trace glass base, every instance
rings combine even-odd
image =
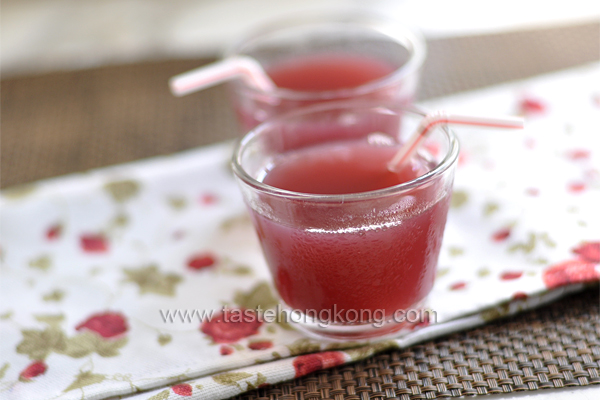
[[[409,308],[411,309],[406,313],[395,314],[372,323],[358,324],[360,323],[352,324],[336,323],[318,320],[291,308],[284,303],[282,311],[285,315],[285,319],[291,327],[314,339],[341,342],[351,341],[356,342],[362,342],[375,341],[397,337],[412,331],[419,327],[429,325],[428,313],[424,312],[426,309],[426,299]]]

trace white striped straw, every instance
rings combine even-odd
[[[437,111],[429,114],[424,117],[416,131],[409,139],[399,150],[388,164],[388,169],[393,172],[399,172],[403,164],[406,162],[432,129],[436,126],[441,124],[498,128],[517,129],[522,129],[524,126],[524,119],[519,117],[499,117],[467,116],[463,115],[449,114],[443,111]]]
[[[258,62],[252,58],[244,56],[236,56],[227,58],[193,70],[172,77],[169,81],[169,85],[172,93],[176,96],[182,96],[216,85],[232,79],[240,78],[245,80],[248,85],[260,90],[267,92],[273,91],[276,86],[268,76]]]

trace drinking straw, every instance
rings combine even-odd
[[[176,96],[183,96],[224,82],[232,79],[241,78],[245,80],[248,85],[260,90],[267,92],[273,91],[276,86],[274,84],[257,61],[252,58],[245,56],[233,56],[172,77],[169,81],[169,85],[172,93]]]
[[[388,169],[393,172],[399,172],[403,164],[409,159],[412,154],[435,126],[442,124],[466,126],[475,126],[497,128],[520,129],[524,128],[524,119],[519,117],[496,117],[470,116],[454,114],[449,114],[443,111],[436,111],[425,116],[414,133],[409,139],[399,150],[388,164]]]

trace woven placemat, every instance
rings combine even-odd
[[[211,61],[211,59],[196,59],[146,63],[79,71],[61,72],[38,76],[6,78],[2,81],[1,100],[2,134],[0,183],[3,188],[40,179],[171,153],[236,137],[238,133],[237,124],[223,86],[213,88],[182,98],[175,98],[168,92],[167,81],[169,77]],[[419,96],[422,100],[523,78],[600,60],[600,23],[589,23],[581,25],[488,35],[429,40],[429,56],[425,64]]]
[[[398,399],[405,400],[434,399],[580,386],[600,384],[600,292],[594,288],[539,309],[508,319],[496,321],[481,328],[455,334],[404,349],[386,352],[355,363],[313,373],[304,377],[270,387],[253,391],[234,398],[238,400],[278,400],[319,399],[355,400],[374,399]]]

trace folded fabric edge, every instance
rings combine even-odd
[[[226,399],[252,390],[302,377],[314,372],[362,360],[382,352],[393,349],[401,349],[446,335],[456,333],[484,325],[492,321],[506,318],[547,305],[570,294],[574,294],[599,285],[599,282],[574,284],[520,299],[513,299],[470,315],[441,323],[420,328],[407,334],[403,337],[359,345],[355,343],[330,343],[320,349],[325,350],[306,354],[296,355],[290,357],[220,372],[216,374],[183,381],[175,381],[166,386],[119,397],[131,400],[168,400],[171,395],[188,396],[192,399]]]

